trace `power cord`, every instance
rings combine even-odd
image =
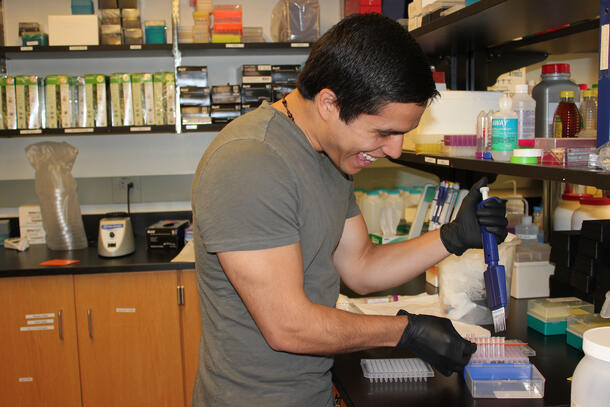
[[[129,182],[127,185],[127,202],[128,216],[130,216],[130,192],[134,187],[134,186],[133,182]]]

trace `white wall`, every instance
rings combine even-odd
[[[95,177],[193,174],[202,153],[217,133],[209,133],[123,135],[101,136],[81,136],[33,137],[0,139],[0,180],[33,179],[34,173],[26,159],[24,149],[29,144],[41,141],[66,141],[78,148],[79,152],[73,171],[74,177]],[[7,70],[10,75],[23,74],[45,75],[62,73],[68,74],[157,71],[173,70],[173,61],[171,57],[129,57],[125,58],[102,58],[23,60],[7,60]],[[70,0],[7,0],[5,4],[5,34],[8,45],[18,45],[18,21],[39,21],[45,31],[47,14],[70,14]],[[211,84],[238,83],[237,69],[243,64],[254,63],[302,63],[307,55],[294,55],[260,56],[184,57],[182,63],[186,65],[207,65]],[[278,0],[242,0],[245,26],[263,26],[268,38],[272,8]],[[141,1],[143,19],[164,19],[170,23],[170,1],[152,0]],[[320,1],[321,11],[321,32],[325,31],[340,18],[340,0]],[[192,23],[191,9],[188,5],[188,0],[181,0],[181,12],[187,25]],[[215,4],[232,3],[236,1],[214,0]]]
[[[556,63],[566,63],[570,64],[571,72],[571,80],[578,84],[583,83],[587,83],[590,89],[593,83],[597,83],[598,79],[598,75],[599,57],[598,53],[575,53],[571,54],[565,54],[551,55],[543,62],[526,67],[526,81],[534,80],[537,84],[540,80],[541,70],[542,65]]]

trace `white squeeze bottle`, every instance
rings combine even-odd
[[[535,139],[535,112],[536,102],[528,93],[528,84],[518,84],[515,88],[516,93],[512,96],[512,107],[518,118],[518,125],[517,134],[518,140],[525,139]]]
[[[499,101],[500,110],[492,115],[492,156],[495,161],[509,161],[513,151],[517,146],[517,140],[518,118],[517,114],[511,110],[512,106],[512,100],[506,93]]]

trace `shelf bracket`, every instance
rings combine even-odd
[[[548,56],[547,52],[527,51],[521,51],[499,52],[493,50],[489,52],[486,69],[481,66],[482,61],[478,59],[475,63],[475,73],[478,66],[485,74],[483,75],[476,75],[475,83],[475,87],[479,89],[486,90],[488,86],[494,85],[498,77],[502,74],[508,72],[527,66],[544,61]]]
[[[3,54],[1,57],[0,55],[0,74],[5,75],[7,74],[6,62],[6,58]]]

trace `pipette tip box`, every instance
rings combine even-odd
[[[545,380],[543,376],[533,364],[530,363],[525,366],[514,369],[506,366],[488,370],[483,376],[468,364],[464,370],[464,378],[473,398],[544,398],[544,386]],[[502,379],[496,377],[501,369],[504,373],[511,371],[512,374],[525,376],[523,378],[515,379]]]
[[[528,300],[527,323],[529,327],[545,335],[552,335],[565,334],[567,326],[567,320],[570,315],[583,315],[593,313],[593,305],[574,297],[565,297],[563,298],[551,298]]]
[[[610,326],[610,319],[603,318],[598,314],[588,314],[584,315],[578,315],[569,317],[567,321],[566,338],[566,343],[571,346],[577,349],[582,349],[583,339],[583,335],[587,330],[598,327],[606,326]]]

